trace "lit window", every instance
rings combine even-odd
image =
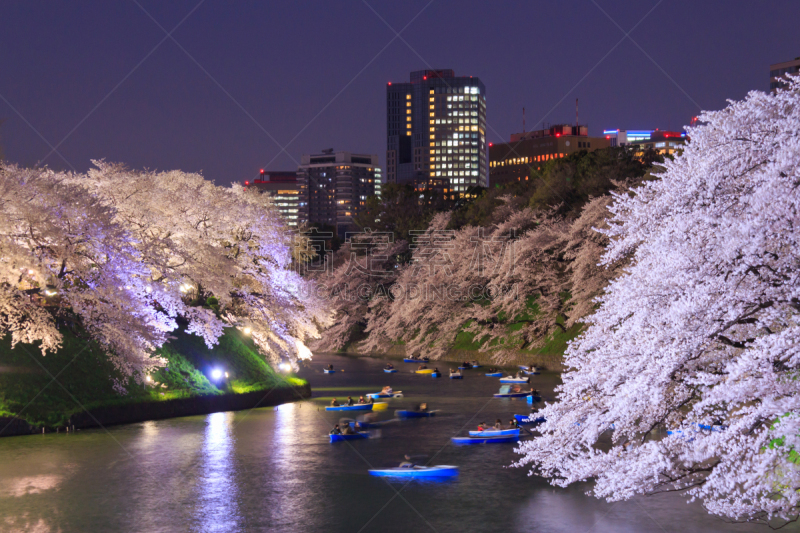
[[[407,100],[410,100],[411,99],[411,95],[409,94],[407,94],[406,97]]]

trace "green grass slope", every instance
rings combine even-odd
[[[152,381],[143,387],[125,379],[126,394],[122,395],[113,388],[113,380],[122,378],[96,343],[81,338],[69,330],[62,331],[64,336],[62,348],[57,352],[43,356],[36,345],[18,345],[12,350],[9,336],[0,339],[0,417],[17,417],[33,425],[64,426],[72,414],[98,407],[227,393],[242,393],[271,388],[275,386],[300,385],[305,381],[277,375],[258,353],[251,340],[235,330],[228,329],[215,347],[209,349],[200,337],[180,332],[158,352],[169,361],[167,366],[152,374]],[[213,367],[229,373],[229,378],[213,384],[208,378]]]

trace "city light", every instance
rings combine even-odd
[[[214,369],[211,371],[211,375],[212,379],[217,380],[221,379],[223,376],[223,371],[219,369]]]

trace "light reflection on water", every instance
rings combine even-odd
[[[232,430],[235,415],[232,411],[225,413],[215,413],[208,415],[202,451],[203,459],[200,472],[201,478],[199,486],[201,503],[197,507],[200,513],[199,527],[201,531],[214,532],[218,531],[227,532],[239,530],[238,489],[235,481],[234,448],[234,440]]]
[[[382,373],[383,360],[318,357],[314,367],[300,373],[311,382],[316,399],[282,406],[149,422],[69,434],[0,439],[0,531],[105,532],[318,532],[330,533],[359,531],[384,533],[432,530],[441,532],[484,531],[555,533],[608,533],[650,531],[696,533],[709,531],[764,532],[764,526],[727,524],[673,494],[611,504],[585,496],[588,484],[559,490],[519,469],[502,468],[516,459],[513,445],[449,446],[451,436],[484,421],[491,422],[528,411],[525,401],[491,399],[498,381],[469,370],[463,380],[435,380],[406,372],[389,375]],[[325,397],[355,395],[378,391],[388,383],[407,397],[391,400],[389,410],[374,413],[378,421],[392,419],[394,412],[424,400],[439,412],[436,417],[388,423],[371,439],[331,444],[326,434],[343,413],[324,411]],[[444,482],[390,481],[368,475],[367,469],[396,466],[406,453],[425,463],[459,465],[460,475]],[[536,378],[536,387],[549,394],[558,381],[558,375],[546,373]],[[323,376],[321,366],[330,362],[347,372]]]

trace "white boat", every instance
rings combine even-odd
[[[529,383],[531,378],[527,377],[522,377],[518,378],[510,376],[507,376],[500,379],[500,383]]]
[[[376,399],[381,398],[399,398],[403,397],[402,391],[395,391],[387,393],[383,392],[367,394],[366,396],[372,398]]]

